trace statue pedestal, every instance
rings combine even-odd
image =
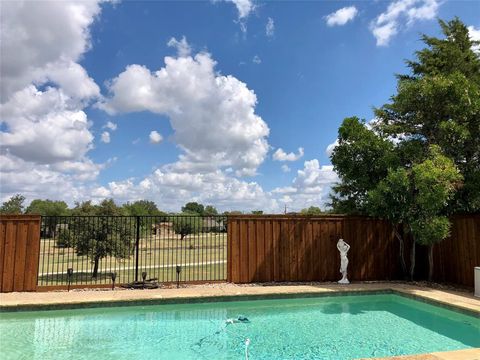
[[[350,283],[348,279],[342,279],[337,282],[340,284],[348,284]]]

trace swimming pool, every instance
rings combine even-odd
[[[365,295],[207,303],[198,304],[156,305],[8,313],[0,313],[0,342],[2,359],[129,359],[245,359],[247,352],[250,359],[348,359],[366,357],[377,357],[462,349],[480,346],[480,319],[460,313],[393,294]],[[243,316],[249,320],[238,321]]]

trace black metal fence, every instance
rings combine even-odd
[[[38,281],[38,286],[73,285],[112,284],[112,273],[117,284],[125,284],[134,281],[142,280],[142,273],[146,273],[146,279],[156,279],[161,283],[174,282],[209,281],[226,280],[227,272],[227,216],[209,216],[167,215],[165,216],[64,216],[56,217],[48,216],[42,217]]]

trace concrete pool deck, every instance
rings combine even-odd
[[[480,299],[474,297],[471,293],[417,286],[404,283],[372,282],[374,283],[354,283],[347,285],[341,285],[334,283],[284,284],[255,284],[241,285],[226,283],[221,283],[198,285],[187,285],[180,288],[165,288],[150,290],[85,290],[44,292],[4,293],[0,294],[0,311],[11,311],[112,306],[160,304],[175,303],[192,303],[214,301],[223,301],[246,300],[262,298],[281,298],[309,296],[322,296],[348,294],[375,293],[396,293],[419,300],[450,308],[456,309],[480,318]],[[392,360],[480,360],[480,348],[455,351],[388,358]]]
[[[187,285],[180,288],[164,288],[149,290],[117,290],[113,291],[104,289],[43,292],[16,292],[0,294],[0,311],[11,311],[20,310],[106,306],[125,305],[136,303],[145,304],[159,304],[163,303],[241,300],[257,298],[263,298],[334,295],[352,293],[379,292],[394,292],[418,299],[462,310],[480,316],[480,298],[476,298],[470,293],[409,285],[405,283],[389,283],[376,282],[372,283],[354,283],[347,285],[341,285],[334,283],[286,284],[252,284],[244,285],[225,283],[221,283],[198,285]]]

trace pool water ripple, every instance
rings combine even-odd
[[[115,308],[69,310],[0,314],[0,342],[4,359],[70,359],[74,360],[93,359],[109,360],[162,359],[245,359],[246,339],[250,339],[248,354],[250,360],[291,359],[349,359],[361,357],[379,357],[480,347],[480,319],[392,294],[378,295],[344,296],[275,300],[265,300],[196,304],[121,307]],[[227,319],[236,319],[241,315],[246,316],[250,322],[226,323]]]

